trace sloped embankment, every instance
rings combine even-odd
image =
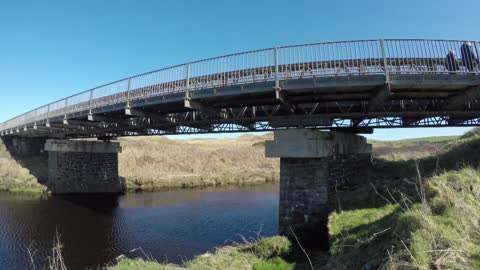
[[[279,180],[279,160],[274,158],[265,159],[263,141],[273,138],[271,134],[261,135],[243,135],[237,138],[175,140],[164,137],[146,137],[124,138],[119,139],[124,151],[119,154],[119,176],[124,180],[127,191],[151,191],[160,189],[213,186],[232,184],[238,185],[262,183]],[[0,190],[17,191],[45,191],[44,187],[38,183],[46,182],[48,169],[46,153],[33,156],[12,157],[0,140]]]
[[[35,157],[24,162],[28,163],[28,167],[23,161],[17,160],[8,152],[4,144],[0,140],[0,191],[21,192],[45,192],[45,187],[38,183],[38,179],[35,175],[36,171],[41,170],[46,166],[40,165],[41,161]],[[31,168],[30,170],[26,168]]]
[[[263,142],[272,136],[268,134],[263,136],[249,135],[243,135],[238,138],[173,140],[163,137],[152,137],[124,138],[120,139],[123,150],[119,157],[119,173],[126,181],[126,185],[129,190],[152,190],[166,188],[210,186],[232,184],[251,184],[278,181],[279,167],[278,159],[265,158],[263,145],[258,146],[258,142]]]
[[[330,215],[329,222],[331,244],[329,254],[312,254],[311,258],[316,269],[348,270],[353,269],[429,269],[480,269],[480,194],[480,175],[478,155],[480,148],[480,135],[446,141],[434,154],[417,159],[377,159],[370,185],[360,187],[356,190],[338,192],[339,209]],[[294,269],[309,269],[308,263],[300,258],[293,259],[287,251],[265,259],[253,253],[244,253],[238,248],[227,247],[219,249],[216,253],[202,255],[182,266],[174,265],[166,265],[140,260],[122,260],[114,269],[184,269]],[[268,238],[261,241],[273,241]],[[297,243],[291,243],[292,248]]]
[[[362,189],[339,194],[340,204],[343,208],[330,216],[329,225],[332,242],[330,254],[317,256],[315,263],[325,269],[480,269],[480,199],[480,175],[478,154],[480,149],[480,136],[476,135],[469,137],[452,140],[443,145],[435,154],[414,160],[377,160],[371,185]]]

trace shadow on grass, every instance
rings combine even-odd
[[[457,170],[466,167],[478,168],[480,165],[480,137],[475,139],[454,141],[444,147],[448,150],[441,151],[436,155],[416,159],[391,161],[382,159],[375,159],[371,175],[369,182],[352,190],[343,190],[337,192],[337,211],[342,211],[376,207],[381,207],[385,205],[396,201],[401,200],[400,195],[406,196],[413,202],[418,202],[418,194],[415,188],[418,173],[417,170],[417,165],[422,179],[426,179],[435,174],[451,170]]]
[[[5,147],[7,153],[0,153],[0,155],[8,155],[12,158],[22,167],[28,170],[31,175],[33,175],[37,179],[39,183],[43,184],[47,182],[48,178],[48,152],[43,151],[43,147],[45,140],[41,138],[32,138],[32,143],[26,143],[26,138],[24,143],[14,143],[13,140],[15,138],[7,137],[2,137],[1,139]]]
[[[364,269],[366,265],[377,266],[384,260],[386,255],[385,251],[390,249],[395,237],[393,233],[399,217],[402,211],[399,207],[390,205],[383,208],[361,209],[345,215],[340,214],[332,218],[332,222],[338,222],[343,229],[335,232],[329,254],[325,254],[317,260],[317,265],[324,265],[328,269]],[[365,216],[375,216],[374,222],[365,218]]]
[[[419,203],[420,197],[417,188],[418,173],[423,181],[436,174],[448,171],[461,169],[465,167],[479,168],[480,162],[478,154],[480,150],[480,137],[464,140],[458,140],[450,142],[434,155],[417,159],[392,161],[380,159],[375,159],[369,183],[351,190],[337,191],[337,207],[336,212],[330,215],[329,224],[331,247],[328,254],[322,253],[316,257],[317,265],[321,266],[320,269],[363,269],[367,267],[375,267],[381,264],[388,257],[387,250],[391,249],[395,242],[395,232],[401,222],[399,218],[403,212],[402,208],[404,201],[408,199],[408,204]],[[385,211],[393,207],[393,211]],[[407,228],[399,231],[409,231]]]

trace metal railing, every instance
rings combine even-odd
[[[381,39],[317,43],[273,48],[239,53],[192,62],[137,75],[92,89],[49,104],[33,110],[0,124],[0,131],[19,129],[26,125],[73,113],[125,102],[173,93],[195,91],[201,89],[216,87],[241,85],[262,82],[275,82],[277,88],[281,81],[296,79],[338,76],[356,76],[385,74],[387,82],[390,75],[401,74],[480,74],[479,55],[479,43],[472,41],[404,39]]]

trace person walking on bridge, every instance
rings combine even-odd
[[[479,61],[478,59],[475,55],[473,51],[471,42],[465,42],[461,47],[462,61],[468,73],[475,70],[473,69],[479,65]]]
[[[446,65],[447,69],[449,72],[449,74],[455,74],[460,68],[459,69],[459,65],[455,52],[456,51],[450,50],[446,57]]]

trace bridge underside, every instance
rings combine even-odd
[[[480,126],[480,77],[476,75],[446,74],[420,75],[391,75],[387,83],[385,75],[347,76],[335,76],[319,78],[308,77],[280,82],[280,91],[274,90],[274,81],[268,81],[237,86],[218,87],[188,92],[188,97],[182,92],[156,96],[146,99],[132,99],[128,102],[113,102],[114,105],[82,111],[46,119],[2,132],[4,136],[63,138],[84,138],[88,137],[107,138],[123,136],[205,133],[270,131],[278,128],[301,127],[349,131],[360,133],[371,133],[374,128],[462,126]],[[149,91],[153,86],[135,91]]]

